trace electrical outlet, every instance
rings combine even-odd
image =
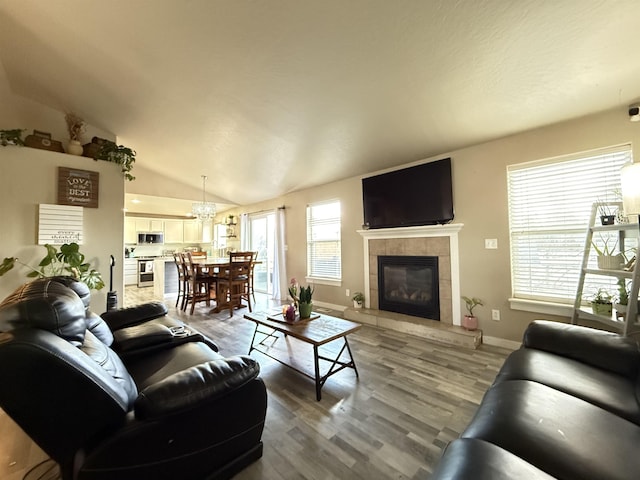
[[[497,249],[498,247],[498,243],[497,239],[485,239],[485,249]]]
[[[492,320],[496,321],[500,321],[500,310],[494,309],[492,309]]]
[[[346,289],[346,294],[345,294],[348,298],[350,295],[350,289]]]

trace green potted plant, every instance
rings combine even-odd
[[[365,300],[365,295],[361,292],[355,292],[352,298],[354,308],[360,309],[363,305]]]
[[[462,326],[467,330],[472,331],[478,329],[478,321],[477,317],[473,313],[473,309],[477,306],[484,306],[483,302],[480,298],[473,297],[461,296],[462,300],[465,302],[468,314],[463,317]]]
[[[624,317],[626,313],[628,304],[629,296],[629,292],[627,286],[626,279],[622,278],[617,281],[618,287],[618,292],[616,298],[616,300],[613,304],[613,309],[615,309],[617,317]]]
[[[110,141],[102,141],[99,149],[94,157],[95,160],[102,160],[115,163],[121,166],[122,172],[127,180],[131,181],[136,178],[130,173],[135,162],[136,152],[129,148],[122,145],[118,145]]]
[[[298,283],[295,278],[292,277],[289,288],[289,295],[292,297],[300,315],[300,319],[305,319],[310,318],[313,306],[312,297],[314,290],[311,286],[301,287]]]
[[[70,276],[84,283],[91,289],[99,290],[103,288],[105,284],[100,273],[92,268],[90,264],[85,262],[85,256],[79,250],[78,243],[62,244],[59,251],[55,247],[48,244],[44,245],[47,251],[47,253],[39,263],[38,268],[34,268],[22,262],[16,257],[6,257],[0,265],[0,276],[2,276],[12,269],[13,269],[16,263],[26,267],[31,271],[26,276],[30,278],[43,278],[64,275]]]
[[[605,238],[601,237],[601,242],[596,243],[593,239],[592,241],[592,245],[597,254],[597,264],[599,269],[612,270],[618,270],[622,269],[624,262],[624,257],[622,253],[614,253],[618,243],[616,239],[612,245],[609,245],[611,238]]]
[[[24,142],[22,136],[23,129],[10,129],[8,130],[0,130],[0,145],[4,146],[11,145],[24,146]]]
[[[599,288],[596,292],[591,298],[592,312],[597,315],[608,317],[612,315],[613,308],[612,301],[612,296],[607,290],[603,288]]]

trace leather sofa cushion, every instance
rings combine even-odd
[[[463,433],[461,437],[482,439],[505,449],[552,476],[568,480],[600,480],[605,478],[613,480],[635,480],[640,467],[640,456],[636,453],[640,440],[640,427],[601,408],[544,385],[530,381],[512,380],[502,382],[489,389],[471,423]]]
[[[457,479],[490,480],[553,480],[554,478],[510,452],[500,447],[479,439],[463,438],[455,440],[446,447],[442,457],[433,473],[432,478],[452,480]]]
[[[635,339],[614,333],[574,325],[542,320],[536,320],[529,325],[525,332],[522,346],[554,353],[566,358],[570,358],[599,368],[611,371],[635,380],[638,376],[640,367],[640,351]]]
[[[138,391],[132,378],[120,359],[111,349],[89,331],[87,331],[85,337],[85,341],[79,349],[105,370],[106,373],[112,377],[122,390],[123,394],[127,399],[127,407],[130,409],[138,395]]]
[[[20,328],[36,328],[49,331],[68,341],[76,347],[82,344],[86,330],[85,313],[85,306],[76,293],[62,284],[48,279],[39,279],[21,286],[0,303],[0,331],[8,331]]]
[[[585,364],[581,362],[543,351],[531,349],[521,349],[514,352],[508,357],[496,379],[495,383],[512,380],[529,380],[546,385],[584,400],[640,425],[640,406],[635,396],[635,382],[626,377]]]
[[[258,376],[260,370],[259,365],[253,358],[246,356],[236,356],[232,357],[216,359],[176,373],[159,382],[144,389],[135,402],[135,413],[137,419],[146,419],[175,413],[189,409],[222,396],[241,387]]]
[[[200,364],[215,360],[224,358],[202,342],[189,342],[167,349],[156,350],[143,356],[123,357],[124,364],[136,383],[139,391],[144,391],[147,387],[163,380],[173,374]]]
[[[122,328],[114,333],[115,343],[114,348],[120,353],[124,353],[143,350],[164,345],[170,347],[186,341],[202,341],[204,337],[180,322],[164,317],[169,322],[164,322],[155,320],[131,327]]]
[[[112,310],[102,313],[101,316],[113,331],[126,327],[139,324],[165,316],[168,312],[167,308],[163,303],[155,301],[121,309]]]

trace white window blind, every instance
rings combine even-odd
[[[630,144],[559,158],[508,166],[508,186],[512,281],[513,297],[518,298],[572,304],[575,298],[585,244],[588,223],[593,201],[620,201],[620,170],[624,164],[633,160]],[[595,285],[585,285],[584,294],[591,292]],[[611,281],[603,278],[603,287]]]
[[[307,206],[307,276],[320,279],[341,280],[341,210],[339,201],[327,202],[314,204]]]

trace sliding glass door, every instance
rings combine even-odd
[[[258,252],[257,259],[261,263],[256,265],[254,271],[254,291],[271,294],[273,290],[273,277],[274,233],[275,217],[274,213],[264,213],[262,214],[253,214],[249,216],[249,228],[250,250]]]

